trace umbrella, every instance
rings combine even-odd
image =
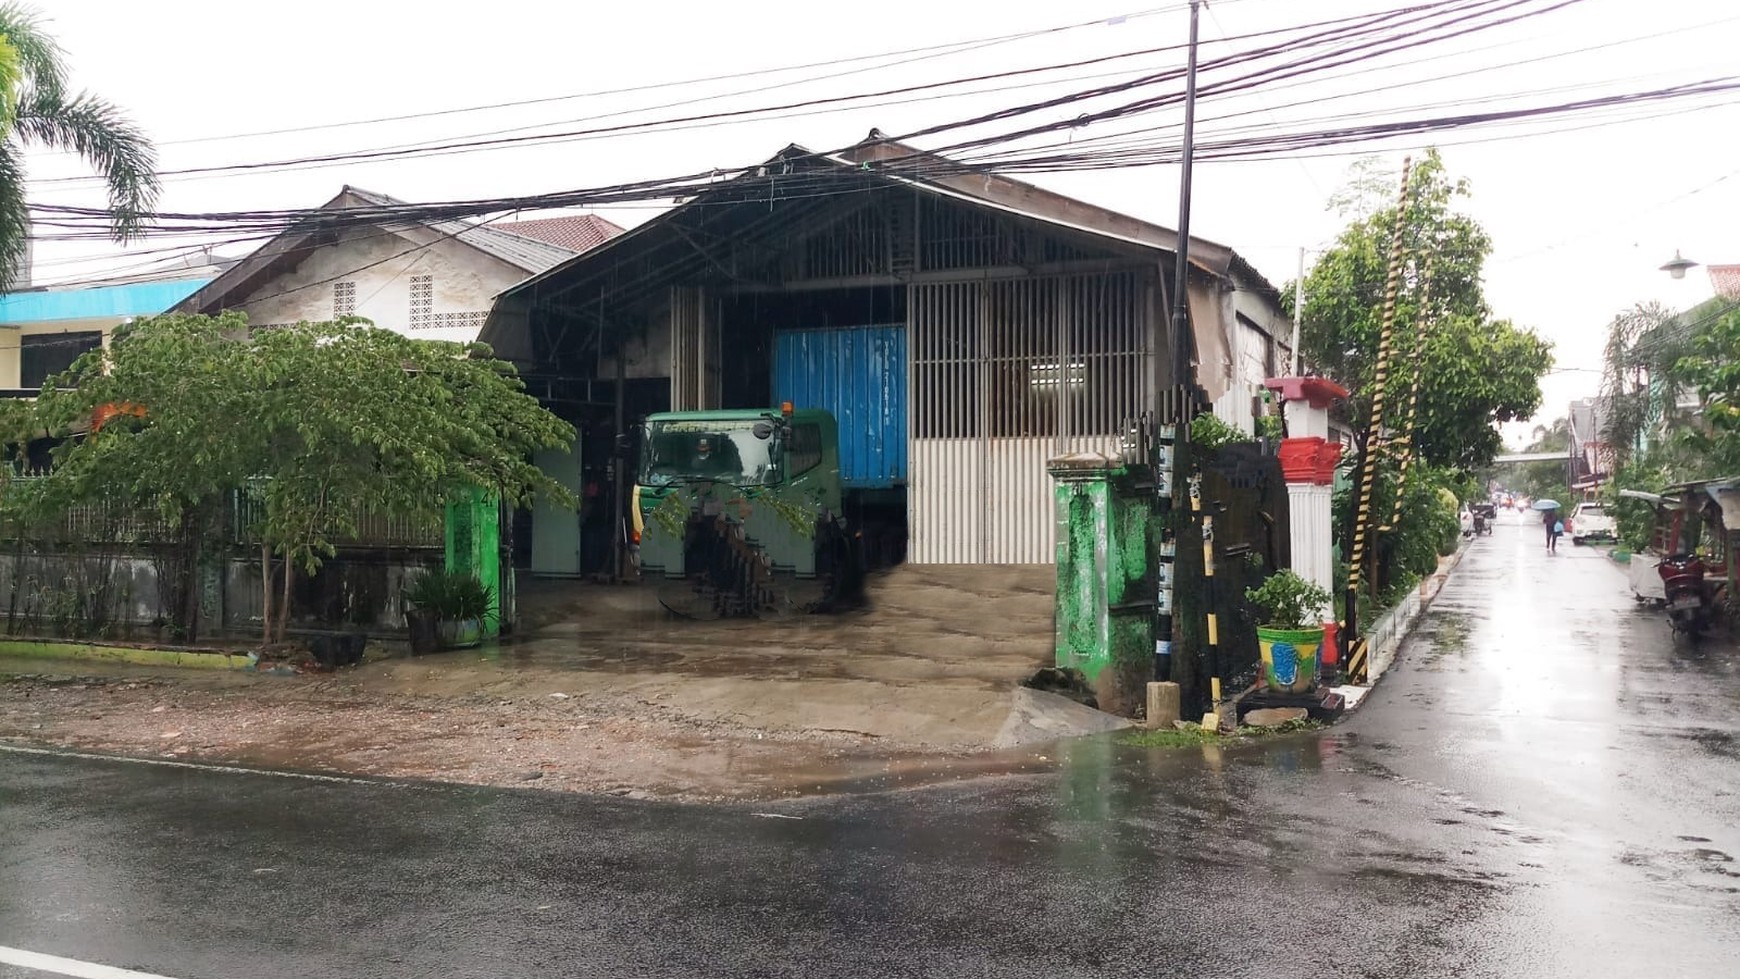
[[[1533,509],[1540,511],[1547,511],[1560,509],[1560,504],[1556,501],[1549,499],[1542,499],[1534,501]]]

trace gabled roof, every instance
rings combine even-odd
[[[540,273],[574,256],[577,251],[547,241],[502,230],[494,226],[456,220],[424,222],[429,229],[453,238],[518,267],[531,274]],[[384,208],[403,208],[409,202],[346,185],[344,192],[373,206]]]
[[[497,230],[550,243],[578,252],[583,252],[623,233],[625,229],[600,216],[587,214],[561,217],[495,223],[491,227]]]
[[[390,196],[346,185],[334,198],[254,251],[175,307],[188,312],[214,312],[255,292],[262,283],[301,263],[313,250],[342,242],[343,231],[369,222],[370,210],[379,211],[378,227],[404,236],[456,241],[531,275],[539,274],[577,255],[576,249],[462,220],[409,221],[401,215],[406,203]],[[353,212],[346,221],[320,220],[324,213]]]
[[[1159,252],[1176,252],[1178,239],[1176,231],[1009,178],[976,170],[971,166],[888,139],[876,129],[867,140],[835,154],[820,154],[793,143],[763,164],[712,186],[683,204],[504,291],[501,297],[525,292],[577,265],[650,236],[692,207],[727,202],[745,187],[761,188],[780,175],[797,173],[833,175],[842,191],[868,183],[895,184],[1128,245]],[[1227,246],[1191,236],[1190,264],[1223,279],[1242,278],[1259,291],[1278,298],[1278,292]]]

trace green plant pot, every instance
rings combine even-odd
[[[458,649],[475,647],[481,643],[483,631],[481,619],[439,620],[437,631],[440,647],[446,649]]]
[[[1321,628],[1298,630],[1284,630],[1258,627],[1257,631],[1265,687],[1272,691],[1290,693],[1304,693],[1314,688],[1325,631]]]

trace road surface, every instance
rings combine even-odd
[[[1388,676],[1356,716],[1328,731],[1233,748],[1146,750],[1098,738],[1060,746],[1046,770],[926,788],[757,805],[697,807],[552,793],[323,780],[0,750],[0,977],[123,976],[87,964],[173,977],[934,976],[1722,976],[1740,959],[1740,660],[1728,645],[1674,646],[1658,613],[1634,610],[1617,567],[1589,548],[1544,554],[1537,527],[1510,520],[1474,545]]]

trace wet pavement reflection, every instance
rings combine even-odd
[[[1379,689],[1342,726],[1255,742],[1176,749],[1134,748],[1111,736],[1079,740],[956,771],[871,771],[840,796],[708,807],[484,789],[314,782],[0,753],[0,943],[176,976],[912,975],[1503,976],[1731,974],[1740,945],[1740,657],[1729,642],[1673,643],[1662,614],[1633,605],[1620,570],[1602,551],[1569,547],[1547,556],[1530,525],[1512,517],[1474,544]]]

